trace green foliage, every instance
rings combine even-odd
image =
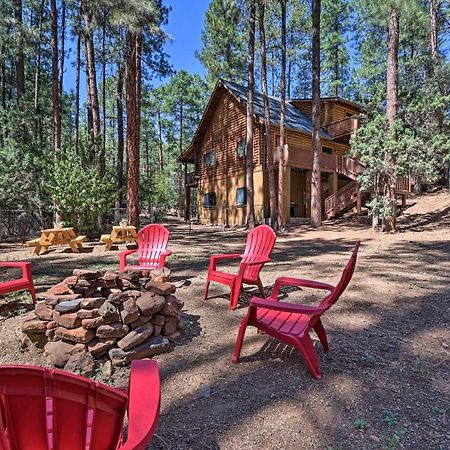
[[[363,419],[358,418],[353,420],[353,424],[356,429],[361,430],[365,429],[367,426],[367,422]]]
[[[383,422],[385,422],[389,427],[393,427],[397,425],[397,419],[395,414],[391,411],[385,411],[383,418]]]
[[[47,166],[45,173],[46,177],[45,188],[53,200],[56,209],[65,223],[83,229],[91,229],[96,222],[98,216],[107,212],[113,206],[114,192],[114,185],[108,180],[113,178],[106,176],[103,181],[99,179],[96,169],[81,164],[80,160],[71,153],[66,152]]]

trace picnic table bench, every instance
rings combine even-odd
[[[56,228],[43,230],[40,237],[30,240],[26,242],[29,247],[34,247],[33,252],[34,255],[39,255],[42,250],[46,251],[51,245],[69,245],[72,251],[79,254],[79,249],[83,248],[83,242],[87,237],[82,235],[77,236],[74,228],[70,227],[68,228]]]
[[[138,238],[136,227],[132,226],[113,226],[112,232],[109,234],[104,234],[101,236],[101,240],[105,245],[105,251],[109,251],[113,244],[117,244],[129,242],[137,242]]]

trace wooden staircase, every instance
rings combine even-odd
[[[359,188],[359,183],[355,180],[349,183],[335,193],[326,198],[324,204],[324,211],[325,215],[328,219],[332,218],[356,205],[357,203]]]

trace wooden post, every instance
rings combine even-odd
[[[402,209],[405,209],[406,207],[406,195],[404,194],[402,194]]]
[[[338,174],[336,173],[332,173],[329,177],[329,182],[331,190],[331,191],[330,195],[336,193],[338,190]]]
[[[291,214],[290,216],[291,191],[291,167],[289,166],[285,166],[284,169],[284,201],[285,223],[288,224],[290,223]]]
[[[191,199],[190,201],[191,193],[191,188],[186,186],[185,187],[185,206],[184,217],[185,221],[189,221],[190,219],[190,207]]]
[[[361,208],[362,200],[361,191],[359,187],[358,186],[357,199],[357,214],[360,215],[361,213]]]

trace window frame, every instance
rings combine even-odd
[[[242,139],[237,140],[236,145],[236,155],[238,159],[242,159],[246,158],[247,154],[247,150],[246,139],[244,138],[240,138]],[[239,152],[239,146],[242,142],[243,144],[244,151],[243,155],[240,155]]]
[[[239,207],[245,207],[247,203],[247,196],[246,187],[244,186],[245,187],[240,187],[236,188],[236,206]],[[244,193],[244,202],[242,203],[238,203],[238,193],[239,191],[243,191]]]
[[[333,155],[333,148],[328,146],[322,146],[321,151],[322,154]],[[332,151],[329,153],[328,151],[324,152],[324,148],[325,149]]]
[[[203,208],[209,209],[213,209],[217,208],[217,196],[215,191],[211,191],[203,194],[203,205],[202,203]],[[213,195],[214,201],[214,205],[210,204],[210,200],[212,195]],[[206,204],[206,200],[208,197],[208,204]]]
[[[215,167],[217,164],[217,154],[215,149],[211,149],[210,151],[206,152],[203,156],[203,162],[206,169],[207,167],[207,169]],[[209,155],[212,155],[213,163],[208,163],[207,158],[208,160]]]

